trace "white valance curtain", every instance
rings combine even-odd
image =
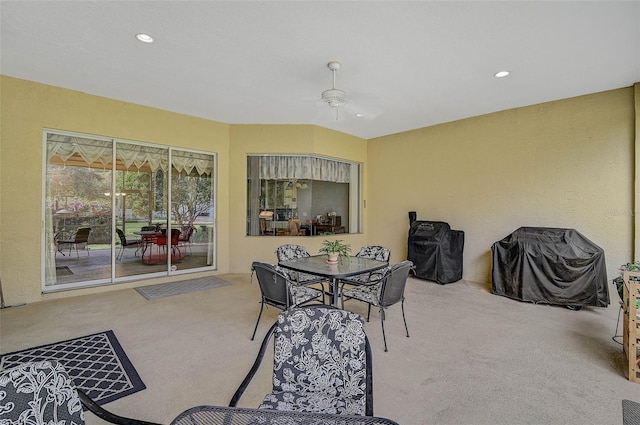
[[[211,175],[213,168],[213,158],[211,155],[189,152],[172,150],[172,163],[174,168],[179,172],[185,171],[187,174],[191,174],[194,169],[199,175]]]
[[[348,163],[327,159],[309,156],[259,156],[259,179],[305,179],[334,182],[337,183],[349,183],[351,174],[350,169],[351,165]]]
[[[110,164],[112,160],[112,153],[113,143],[104,141],[89,139],[78,137],[71,137],[48,133],[47,136],[47,152],[49,161],[56,156],[60,157],[64,163],[73,156],[77,154],[81,156],[83,160],[89,164],[99,162],[105,165]]]
[[[100,163],[104,166],[111,163],[112,157],[113,142],[48,133],[47,138],[47,149],[48,159],[58,156],[64,163],[74,155],[78,155],[88,164]],[[147,165],[154,172],[160,170],[166,172],[168,168],[168,149],[123,143],[118,142],[116,146],[116,156],[127,169],[133,166],[139,169]],[[211,155],[176,150],[172,150],[172,162],[174,169],[180,172],[184,171],[190,175],[194,170],[200,175],[210,175],[213,170],[213,159]]]

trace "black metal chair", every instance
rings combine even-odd
[[[118,416],[106,410],[89,398],[84,392],[77,388],[62,364],[56,361],[42,361],[25,363],[1,372],[0,381],[0,423],[45,424],[61,423],[81,425],[86,424],[82,405],[101,419],[108,422],[121,425],[158,425],[154,423]]]
[[[252,265],[252,279],[254,272],[258,281],[261,293],[261,307],[251,339],[254,340],[258,325],[265,305],[269,305],[277,308],[281,310],[285,310],[291,307],[298,306],[319,298],[323,295],[321,291],[304,286],[298,286],[292,283],[279,267],[260,262],[254,262]]]
[[[140,247],[141,241],[136,239],[137,240],[127,240],[127,239],[124,233],[121,229],[116,228],[116,232],[119,238],[120,242],[120,248],[115,259],[119,260],[122,258],[124,251],[125,247],[135,246],[138,250]]]
[[[342,293],[342,308],[344,308],[344,301],[348,299],[355,299],[364,302],[368,304],[367,321],[369,321],[370,313],[372,305],[379,308],[385,351],[388,351],[384,326],[385,314],[385,309],[399,302],[401,303],[402,313],[407,337],[409,337],[408,329],[404,309],[404,292],[408,275],[413,266],[412,261],[404,261],[388,268],[381,280],[371,285],[360,285],[347,290]]]
[[[65,240],[69,240],[71,236],[67,231],[63,230],[59,230],[54,234],[53,238],[56,248],[56,256],[58,252],[62,254],[63,256],[67,256],[66,255],[63,251],[64,250],[62,249],[66,247],[60,243],[60,241]]]
[[[263,340],[255,362],[230,401],[230,406],[235,407],[258,369],[273,335],[274,342],[273,389],[265,398],[258,408],[288,411],[373,416],[373,388],[371,347],[364,331],[364,320],[357,314],[328,306],[314,305],[289,309],[282,312]]]
[[[359,285],[370,285],[380,280],[384,275],[387,269],[382,269],[375,271],[361,274],[349,277],[350,278],[341,279],[341,289],[346,284],[358,286]],[[363,246],[355,256],[358,257],[372,259],[380,261],[389,262],[390,258],[390,250],[382,246],[374,245]]]
[[[141,226],[141,231],[146,232],[156,232],[152,234],[145,234],[141,236],[141,257],[144,258],[146,250],[153,246],[157,239],[157,234],[160,233],[159,226],[153,225]]]
[[[326,282],[326,278],[319,276],[306,273],[298,272],[291,270],[287,270],[283,269],[282,271],[287,277],[291,281],[298,285],[307,285],[320,284],[323,292],[323,304],[325,301],[324,297],[325,291],[324,286],[324,282]],[[276,250],[276,254],[278,262],[284,261],[295,260],[295,259],[309,257],[310,255],[304,247],[296,244],[286,244],[279,246]]]
[[[278,262],[284,261],[295,260],[295,259],[309,257],[310,255],[304,247],[296,244],[286,244],[279,246],[276,250],[276,254]],[[325,282],[326,278],[320,276],[288,270],[283,270],[290,280],[300,285],[306,285]]]
[[[78,249],[79,245],[83,245],[87,251],[88,255],[90,255],[89,251],[87,248],[89,236],[91,228],[84,227],[77,230],[73,238],[67,239],[62,239],[55,241],[58,246],[58,251],[62,252],[61,249],[61,245],[66,247],[67,245],[69,248],[69,255],[71,254],[71,250],[75,249],[78,258],[79,256]]]

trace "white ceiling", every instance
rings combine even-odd
[[[640,81],[640,1],[534,1],[348,1],[19,1],[0,0],[0,70],[2,74],[232,124],[315,124],[367,139],[521,106],[630,86]],[[336,121],[335,111],[320,101],[321,91],[331,87],[333,77],[325,64],[333,59],[342,62],[335,85],[346,92],[349,100]],[[156,41],[147,46],[134,38],[141,31],[152,35]],[[493,73],[505,69],[512,72],[508,78],[494,78]],[[355,119],[355,111],[366,115]]]

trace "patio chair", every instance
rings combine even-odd
[[[145,258],[144,257],[146,250],[156,243],[157,233],[157,226],[153,225],[141,226],[141,231],[146,232],[150,232],[152,231],[156,233],[152,234],[148,234],[142,235],[141,240],[141,257]]]
[[[71,236],[70,235],[67,231],[63,230],[59,230],[54,234],[53,238],[56,248],[56,255],[59,251],[63,256],[67,256],[66,255],[63,251],[64,246],[60,244],[60,241],[64,240],[68,240]]]
[[[342,287],[346,284],[355,285],[370,285],[380,280],[386,271],[385,269],[375,271],[361,274],[349,277],[350,278],[341,279]],[[363,246],[355,256],[358,257],[372,259],[380,261],[389,262],[390,256],[390,249],[380,246],[372,245],[370,246]]]
[[[171,229],[171,235],[170,239],[172,259],[173,257],[180,258],[181,256],[181,252],[178,245],[179,245],[180,229]],[[168,241],[166,233],[156,235],[156,239],[155,241],[156,245],[163,247],[163,249],[167,250]]]
[[[300,258],[309,257],[310,255],[304,247],[296,244],[287,244],[279,246],[276,250],[276,254],[278,262],[292,260]],[[299,285],[310,285],[320,283],[324,294],[324,283],[327,278],[310,274],[282,269],[283,272],[289,280]]]
[[[193,226],[189,226],[185,228],[184,227],[180,234],[178,240],[179,244],[177,245],[185,247],[185,254],[188,247],[189,252],[192,254],[191,245],[191,240],[190,240],[195,229]]]
[[[364,330],[364,320],[359,315],[332,307],[315,305],[288,309],[280,313],[276,322],[265,336],[254,364],[231,399],[230,406],[234,408],[258,370],[272,335],[274,340],[273,386],[270,394],[266,396],[258,408],[290,411],[373,416],[372,361],[370,344]]]
[[[369,321],[370,313],[372,305],[379,308],[385,351],[388,351],[384,326],[385,314],[385,309],[399,302],[401,303],[402,314],[406,332],[406,336],[409,337],[408,329],[404,309],[404,291],[409,272],[413,266],[412,261],[404,261],[388,268],[381,280],[376,283],[369,285],[362,285],[356,286],[342,293],[342,308],[344,308],[344,302],[348,299],[355,299],[364,302],[368,304],[367,321]]]
[[[121,259],[123,254],[126,247],[135,246],[139,249],[141,242],[139,239],[133,240],[127,240],[127,239],[124,233],[121,229],[116,228],[116,232],[119,238],[120,242],[120,248],[116,257],[117,261]],[[137,254],[137,249],[136,252]]]
[[[252,265],[252,280],[254,272],[258,281],[261,293],[261,307],[251,339],[254,340],[257,329],[265,304],[284,310],[294,306],[298,306],[317,299],[324,294],[320,291],[304,286],[298,286],[291,283],[281,268],[266,263],[254,262]]]
[[[62,252],[61,249],[61,245],[65,247],[68,246],[69,248],[69,255],[71,254],[71,250],[75,249],[78,259],[79,257],[78,249],[79,245],[83,245],[89,256],[90,254],[89,250],[87,246],[90,232],[91,232],[91,228],[86,227],[78,229],[73,237],[68,239],[60,239],[55,242],[58,246],[58,251]]]
[[[72,424],[81,425],[85,424],[83,406],[105,422],[123,425],[158,425],[154,423],[133,419],[116,415],[106,410],[89,398],[84,392],[77,388],[61,363],[54,361],[42,361],[25,363],[7,370],[2,371],[0,377],[0,423],[41,424]]]

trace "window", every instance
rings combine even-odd
[[[174,148],[58,131],[44,131],[45,153],[46,151],[43,212],[45,227],[43,247],[45,263],[43,280],[44,291],[129,280],[145,275],[163,275],[215,268],[214,241],[214,177],[215,155],[208,153],[188,151]]]
[[[360,231],[360,164],[356,163],[308,155],[249,155],[247,159],[247,236],[276,236],[313,235],[343,233],[356,233]]]

